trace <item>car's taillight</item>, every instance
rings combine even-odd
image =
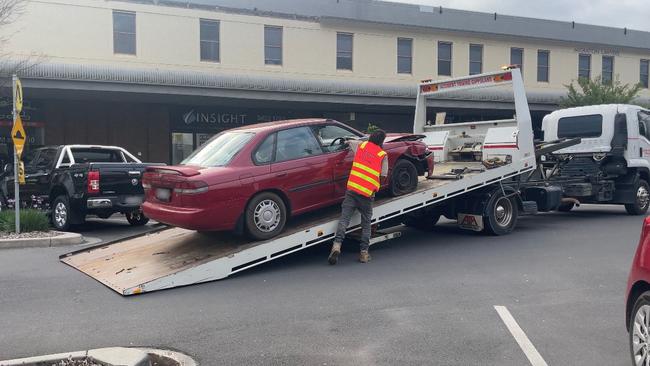
[[[99,171],[90,171],[88,174],[87,193],[92,194],[101,192],[100,191],[100,175]]]
[[[182,182],[177,182],[174,188],[174,192],[181,194],[190,195],[203,193],[208,191],[209,188],[206,182],[200,181],[186,181]]]
[[[641,236],[641,241],[647,240],[647,236],[650,232],[650,216],[649,216],[645,218],[642,229]]]

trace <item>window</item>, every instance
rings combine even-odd
[[[650,60],[641,60],[640,63],[640,81],[641,85],[645,88],[649,88],[649,78]]]
[[[521,48],[511,48],[510,53],[510,64],[517,66],[521,71],[522,76],[523,74],[523,67],[524,61],[523,59],[524,55],[524,50]]]
[[[220,22],[218,21],[200,19],[200,57],[201,61],[220,62]]]
[[[602,124],[603,116],[598,114],[596,115],[589,115],[569,117],[560,118],[558,122],[558,138],[593,137],[600,137],[602,133]]]
[[[474,44],[470,44],[470,48],[469,50],[470,54],[469,58],[470,66],[469,71],[470,75],[473,75],[482,73],[483,49],[483,45]]]
[[[398,73],[405,74],[412,74],[412,44],[413,40],[406,38],[398,38],[397,42],[398,50],[397,58],[398,68]]]
[[[613,79],[614,63],[614,57],[612,56],[603,56],[602,59],[602,83],[605,84],[611,84]]]
[[[264,141],[256,150],[253,156],[254,162],[259,165],[271,163],[274,157],[273,155],[275,150],[275,140],[276,134],[274,133],[267,137]]]
[[[348,33],[337,33],[337,57],[336,62],[338,70],[352,70],[353,66],[353,35]]]
[[[117,11],[113,11],[113,20],[114,54],[125,54],[136,55],[136,34],[135,13],[131,12]]]
[[[448,42],[438,42],[438,75],[448,76],[452,76],[452,43]]]
[[[53,166],[55,163],[55,159],[57,155],[57,149],[49,148],[42,148],[40,149],[34,150],[28,154],[27,153],[24,159],[26,166],[33,168],[47,168]]]
[[[639,131],[640,135],[645,137],[646,139],[650,140],[650,113],[649,113],[642,111],[638,113],[639,127]]]
[[[117,150],[106,149],[90,148],[75,148],[70,150],[72,154],[74,160],[76,164],[91,163],[114,162],[124,162],[121,151]]]
[[[248,142],[255,134],[248,132],[223,132],[214,137],[196,150],[189,156],[180,163],[183,165],[194,165],[204,167],[215,167],[227,165],[234,157]]]
[[[590,79],[591,75],[591,55],[587,54],[580,54],[579,56],[578,69],[578,78],[581,78]]]
[[[320,146],[318,142],[309,127],[301,127],[280,131],[278,133],[276,148],[276,162],[296,159],[318,155],[322,153]]]
[[[346,147],[345,141],[340,139],[352,138],[354,139],[362,137],[349,130],[335,125],[322,125],[318,126],[314,126],[313,129],[314,133],[319,141],[325,152],[332,152],[340,150]]]
[[[282,27],[270,26],[265,26],[264,30],[265,58],[265,64],[270,65],[282,65]]]
[[[538,50],[537,63],[537,82],[549,82],[550,56],[550,51],[546,50]]]

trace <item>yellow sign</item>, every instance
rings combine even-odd
[[[22,110],[23,106],[23,98],[22,85],[19,79],[15,79],[14,91],[15,95],[14,96],[14,101],[15,105],[16,113],[20,114]]]
[[[25,183],[25,174],[24,163],[21,161],[19,161],[18,172],[18,180],[19,184],[24,185]]]
[[[17,156],[20,158],[22,154],[26,139],[26,133],[23,127],[21,117],[18,115],[15,120],[14,125],[11,131],[11,135],[16,151]]]

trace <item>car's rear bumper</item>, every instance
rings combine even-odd
[[[149,202],[145,202],[142,206],[145,216],[162,223],[191,230],[204,231],[226,231],[233,230],[240,214],[233,214],[233,210],[219,207],[203,208],[190,208],[170,206]]]

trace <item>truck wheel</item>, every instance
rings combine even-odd
[[[149,219],[149,218],[145,216],[142,212],[138,210],[139,211],[133,211],[126,214],[126,218],[130,225],[135,226],[142,226],[148,223]]]
[[[404,218],[403,223],[406,226],[425,231],[430,231],[434,229],[441,216],[441,213],[430,212],[426,212],[420,213],[415,213],[412,215],[408,215]]]
[[[558,211],[563,212],[568,212],[572,210],[574,208],[575,204],[571,202],[569,203],[562,203],[557,209]]]
[[[270,239],[281,233],[285,225],[287,217],[287,210],[283,200],[276,194],[269,192],[263,192],[254,197],[249,203],[247,207],[245,221],[248,234],[255,240],[265,240]]]
[[[393,196],[398,196],[410,193],[416,190],[418,182],[418,176],[417,169],[411,161],[404,159],[399,159],[395,165],[391,174],[390,189],[390,194]]]
[[[518,217],[518,208],[517,204],[513,198],[504,196],[502,192],[496,192],[488,201],[486,207],[486,216],[484,216],[485,226],[484,231],[489,234],[498,236],[508,234],[514,230]]]
[[[639,179],[636,189],[635,202],[630,204],[625,204],[625,208],[628,214],[633,215],[642,215],[646,213],[650,204],[650,189],[647,182],[645,180]]]
[[[70,221],[71,215],[69,202],[68,197],[64,195],[59,195],[61,196],[57,196],[53,202],[51,218],[52,223],[54,227],[58,230],[63,231],[67,231],[70,226]]]

